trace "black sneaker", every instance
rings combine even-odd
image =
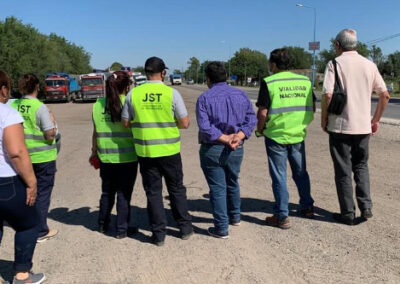
[[[235,226],[240,226],[241,222],[241,220],[230,220],[229,223],[230,225]]]
[[[366,220],[372,218],[373,216],[371,209],[366,209],[361,212],[361,217],[365,219]]]
[[[345,216],[338,213],[333,213],[333,215],[332,215],[334,220],[340,223],[352,226],[353,224],[354,226],[354,216]]]
[[[181,236],[180,236],[182,240],[188,240],[194,233],[193,229],[191,232],[187,233],[181,233]]]
[[[139,231],[137,227],[128,227],[128,230],[125,232],[121,232],[116,234],[118,235],[114,236],[118,239],[122,239],[127,237],[130,236],[131,236],[138,233]]]
[[[99,224],[98,231],[103,234],[106,234],[108,230],[108,225],[103,223],[104,224]]]
[[[165,243],[165,241],[164,240],[160,240],[153,234],[151,237],[151,242],[155,245],[159,247],[163,246]]]
[[[314,209],[311,205],[311,207],[304,208],[300,210],[299,209],[299,213],[302,217],[311,219],[314,218]]]
[[[216,238],[226,239],[230,237],[229,236],[228,233],[224,233],[217,231],[214,227],[210,227],[209,229],[208,227],[208,231],[209,235],[210,235]]]

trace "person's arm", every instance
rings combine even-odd
[[[203,96],[200,96],[197,101],[196,106],[196,115],[199,131],[204,137],[206,143],[211,142],[218,141],[227,144],[230,140],[229,135],[222,134],[221,130],[216,127],[211,123],[209,115],[207,109],[207,103]]]
[[[388,91],[386,91],[379,94],[379,100],[373,117],[371,121],[372,136],[373,134],[374,136],[377,132],[379,127],[379,122],[388,103],[390,98]]]
[[[121,122],[124,128],[131,128],[131,123],[130,123],[134,118],[134,113],[131,101],[131,93],[130,91],[126,97],[126,99],[124,105],[122,109],[121,116]]]
[[[259,133],[263,133],[266,124],[268,113],[268,109],[262,106],[261,105],[258,109],[257,116],[258,121],[257,124],[257,130]]]
[[[94,123],[93,121],[93,127],[92,140],[91,157],[97,155],[97,134]]]
[[[328,93],[327,94],[323,94],[321,97],[321,127],[324,132],[327,132],[328,116],[328,110],[327,112],[328,106],[332,97],[332,94]]]
[[[55,127],[55,120],[54,116],[48,108],[43,104],[44,105],[41,105],[37,112],[36,117],[38,124],[39,128],[44,132],[44,138],[50,142],[54,140],[56,136],[57,132],[57,130]]]
[[[257,123],[257,120],[256,115],[254,111],[252,102],[248,99],[248,96],[244,93],[245,102],[247,103],[246,112],[244,120],[241,126],[241,130],[237,133],[242,140],[244,139],[248,139],[251,135]]]
[[[260,134],[264,131],[268,115],[268,108],[269,110],[271,104],[269,92],[266,82],[264,80],[262,81],[261,82],[258,97],[256,104],[258,108],[257,115],[257,130]]]
[[[328,118],[328,107],[330,103],[332,96],[334,88],[335,81],[335,77],[333,65],[331,61],[327,64],[325,71],[323,86],[323,93],[321,97],[321,127],[324,132],[327,132]]]
[[[388,103],[390,98],[390,96],[387,90],[386,84],[383,79],[379,72],[379,71],[375,64],[375,73],[373,85],[373,91],[380,96],[379,97],[379,98],[377,106],[375,110],[375,112],[371,121],[371,134],[374,135],[377,133],[379,126],[379,122]]]
[[[186,107],[184,103],[183,99],[180,94],[177,90],[173,89],[173,96],[172,111],[176,120],[176,124],[179,129],[186,129],[190,126],[190,121]]]
[[[190,123],[190,121],[189,116],[187,116],[177,119],[176,123],[178,128],[181,129],[187,129],[189,127]]]
[[[4,148],[14,168],[19,175],[26,184],[26,189],[27,193],[26,204],[30,206],[34,205],[36,199],[37,189],[37,181],[35,176],[30,158],[25,144],[24,133],[23,129],[22,124],[14,124],[5,128],[3,134],[3,142]]]

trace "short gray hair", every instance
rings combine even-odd
[[[336,37],[336,40],[344,50],[355,50],[357,47],[358,42],[357,39],[357,34],[355,30],[351,29],[344,29],[338,33]]]

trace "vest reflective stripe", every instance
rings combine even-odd
[[[44,132],[40,130],[37,124],[36,117],[37,111],[44,104],[37,99],[21,98],[23,99],[14,100],[10,105],[18,111],[24,119],[24,127],[25,143],[27,147],[32,163],[41,163],[48,162],[56,160],[57,156],[57,150],[55,138],[52,142],[45,139]]]
[[[267,81],[265,82],[268,84],[275,82],[286,81],[297,81],[301,80],[308,81],[310,80],[307,78],[284,78],[280,79],[275,79]]]
[[[30,134],[26,134],[24,135],[25,139],[41,140],[45,140],[43,135],[36,135]]]
[[[29,148],[28,151],[29,153],[33,153],[43,151],[55,149],[57,148],[57,145],[55,144],[51,145],[38,147]]]
[[[176,137],[178,138],[163,139],[159,139],[147,140],[134,139],[134,143],[141,145],[153,145],[168,144],[172,144],[180,141],[180,137]]]
[[[270,109],[268,111],[269,114],[276,114],[288,112],[303,111],[313,111],[313,106],[296,106],[292,107],[286,107]]]
[[[306,135],[306,127],[310,124],[313,119],[313,101],[311,83],[307,77],[289,72],[280,72],[264,79],[267,85],[271,104],[268,113],[268,117],[263,134],[269,138],[280,144],[294,144],[302,142]]]
[[[170,156],[180,152],[180,134],[172,113],[173,89],[161,83],[145,83],[133,89],[130,93],[133,110],[135,115],[133,121],[131,121],[131,127],[134,139],[135,147],[138,156],[143,157],[157,157]]]
[[[117,138],[121,138],[128,137],[133,138],[132,135],[132,133],[130,132],[97,132],[97,137],[102,138],[111,138],[109,137]]]
[[[131,124],[131,127],[136,128],[163,128],[172,127],[176,127],[176,123],[174,122],[151,122],[143,123],[135,122]]]
[[[130,153],[135,152],[135,150],[133,146],[132,147],[118,148],[106,148],[98,149],[98,152],[102,154],[108,154],[125,153]]]
[[[112,122],[109,114],[105,112],[106,102],[106,98],[99,98],[93,106],[93,120],[97,137],[97,154],[102,163],[124,163],[137,161],[137,158],[134,146],[132,134],[131,130],[123,127],[121,122]],[[125,96],[120,94],[121,105],[123,105],[125,101]]]

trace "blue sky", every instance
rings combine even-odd
[[[194,55],[201,60],[227,60],[229,56],[242,47],[248,47],[268,54],[273,49],[284,45],[299,46],[307,49],[309,41],[313,40],[313,9],[295,7],[297,3],[315,7],[317,12],[317,38],[321,43],[321,48],[329,48],[329,39],[335,36],[341,29],[349,27],[357,30],[359,40],[365,42],[400,32],[400,1],[396,0],[276,0],[206,0],[200,1],[190,0],[168,1],[154,0],[150,1],[126,0],[74,0],[62,1],[2,0],[0,18],[3,22],[6,17],[15,16],[26,24],[30,24],[46,35],[53,32],[84,48],[91,53],[91,65],[96,68],[103,68],[116,61],[128,66],[143,65],[146,58],[155,55],[163,58],[170,69],[185,69],[189,58]],[[377,44],[387,54],[400,49],[400,37]]]

